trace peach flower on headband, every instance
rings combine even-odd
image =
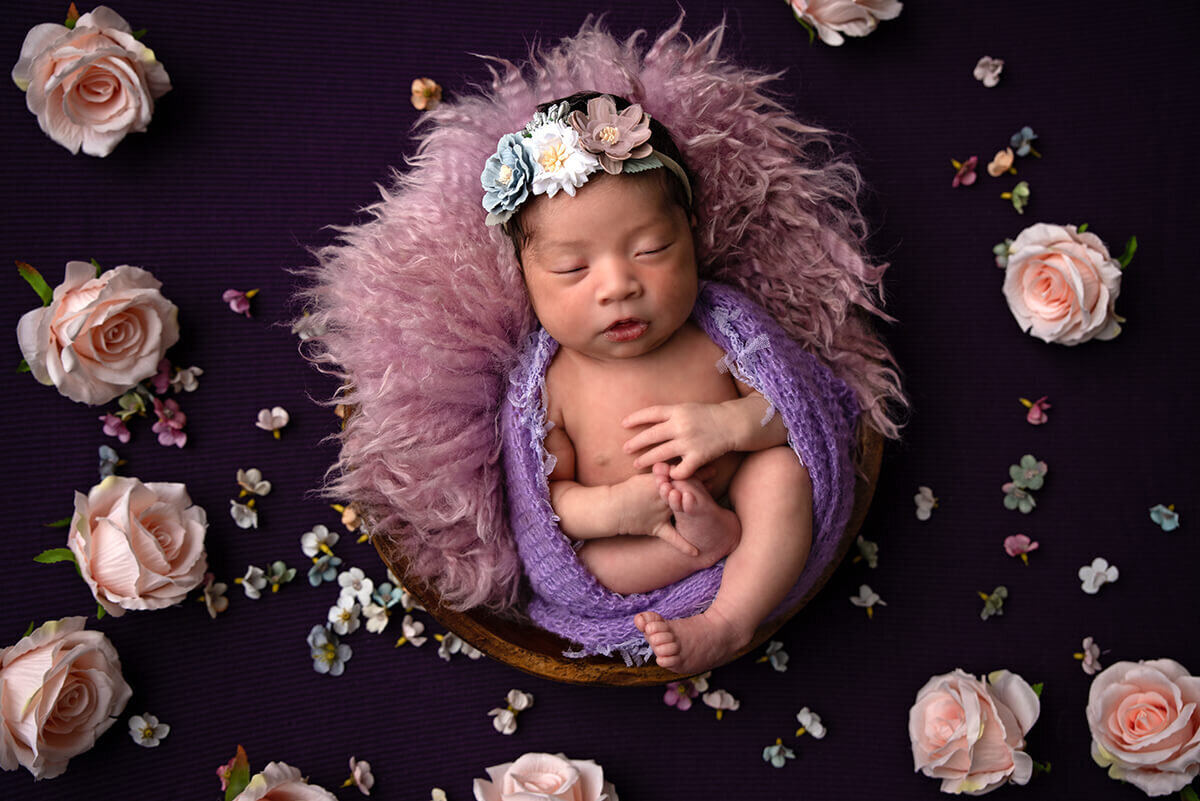
[[[18,87],[27,93],[27,105],[46,135],[75,154],[81,149],[90,156],[107,156],[128,132],[144,131],[151,119],[155,100],[171,89],[169,76],[152,51],[133,37],[131,26],[112,9],[101,6],[77,18],[74,28],[52,23],[39,24],[28,32],[11,76]]]
[[[855,37],[866,36],[874,30],[879,20],[889,20],[898,16],[904,5],[897,0],[789,0],[794,14],[806,26],[811,25],[824,43],[838,47],[844,42],[843,35]]]

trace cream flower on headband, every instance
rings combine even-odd
[[[551,121],[535,129],[530,138],[524,140],[524,145],[535,165],[532,187],[534,194],[546,194],[552,198],[560,189],[573,197],[576,189],[586,183],[589,175],[601,165],[596,156],[579,147],[579,135],[577,131],[560,121]]]

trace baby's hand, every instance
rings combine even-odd
[[[700,551],[679,534],[672,523],[672,513],[667,501],[659,489],[660,479],[651,473],[639,473],[612,487],[620,507],[620,519],[618,533],[654,536],[663,540],[687,556],[697,556]]]
[[[685,403],[646,407],[630,414],[621,422],[626,429],[646,424],[651,426],[627,440],[623,447],[626,454],[646,449],[634,462],[635,467],[641,469],[656,463],[679,459],[670,469],[670,477],[674,479],[688,479],[699,468],[733,449],[724,408],[720,404]]]

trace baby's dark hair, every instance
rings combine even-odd
[[[656,168],[635,174],[660,181],[669,202],[682,208],[689,217],[693,214],[693,194],[673,171],[665,168]],[[696,185],[691,174],[668,130],[656,119],[651,117],[649,122],[650,136],[647,143],[656,151],[675,161],[686,174],[691,185]],[[550,108],[564,102],[568,104],[568,110],[586,112],[588,101],[603,96],[612,98],[618,112],[632,105],[626,98],[610,94],[590,91],[580,92],[539,105],[536,111],[545,112]],[[522,209],[518,209],[516,213],[500,227],[512,242],[517,260],[523,267],[522,252],[530,239],[530,233],[523,225]]]

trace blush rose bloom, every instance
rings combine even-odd
[[[980,795],[1007,783],[1026,784],[1032,775],[1033,761],[1024,751],[1024,735],[1032,728],[1040,713],[1039,697],[1023,678],[1006,670],[991,672],[984,682],[959,669],[954,672],[932,677],[919,692],[909,717],[909,729],[915,768],[930,777],[942,779],[941,792]]]
[[[336,796],[324,788],[306,782],[298,769],[281,762],[270,762],[262,772],[253,776],[245,788],[235,797],[234,801],[337,801]]]
[[[1131,783],[1150,796],[1168,795],[1181,790],[1195,779],[1200,771],[1200,677],[1191,676],[1183,666],[1169,658],[1134,663],[1126,661],[1115,663],[1095,676],[1089,692],[1087,719],[1093,737],[1091,752],[1096,763],[1107,768],[1110,777]]]
[[[28,32],[11,76],[18,87],[27,93],[27,108],[36,115],[43,131],[59,144],[76,154],[81,149],[89,155],[106,157],[128,132],[145,130],[151,118],[155,100],[171,89],[169,76],[152,51],[134,38],[129,24],[112,9],[101,6],[79,17],[73,30],[52,22],[37,25]]]
[[[613,785],[604,780],[603,769],[592,760],[574,760],[566,758],[564,754],[528,753],[514,761],[485,769],[491,780],[475,779],[473,787],[475,801],[619,801]]]
[[[85,617],[72,617],[45,623],[12,646],[0,650],[0,767],[8,771],[23,766],[37,779],[53,778],[65,772],[69,759],[92,748],[99,736],[115,723],[133,693],[122,676],[119,658],[110,641],[101,632],[84,630]]]
[[[879,20],[889,20],[899,16],[904,5],[896,0],[790,0],[790,4],[796,16],[813,26],[821,40],[828,45],[839,46],[844,43],[843,34],[854,37],[866,36],[874,30]]]
[[[145,379],[155,375],[165,351],[179,339],[177,307],[160,293],[161,283],[146,270],[124,264],[96,276],[94,265],[74,260],[66,265],[64,282],[54,289],[51,304],[25,313],[18,323],[17,334],[21,351],[34,377],[43,384],[56,386],[60,393],[78,402],[94,405],[105,404]]]
[[[203,583],[207,565],[205,547],[207,520],[204,508],[193,505],[183,483],[144,483],[133,477],[109,476],[85,495],[77,493],[68,543],[82,575],[102,607],[113,616],[121,616],[126,609],[156,609],[174,605]]]
[[[1080,233],[1076,227],[1039,223],[1024,229],[1010,245],[1003,290],[1012,314],[1024,331],[1046,342],[1073,345],[1092,339],[1109,340],[1120,334],[1122,319],[1115,314],[1114,307],[1120,290],[1121,268],[1100,238],[1089,232]]]

